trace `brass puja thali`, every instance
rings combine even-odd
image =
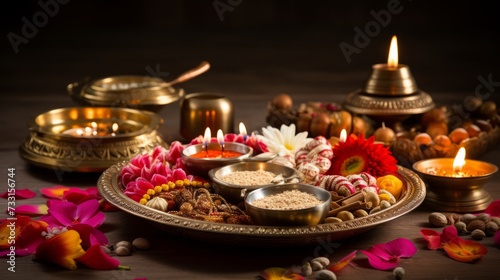
[[[167,146],[157,130],[163,121],[161,117],[155,113],[148,111],[124,108],[96,107],[73,107],[56,109],[40,114],[30,121],[29,135],[20,147],[20,156],[28,162],[42,167],[81,172],[95,172],[102,171],[119,162],[129,160],[139,153],[149,151],[158,145]]]
[[[296,246],[316,243],[321,240],[335,241],[347,238],[364,232],[378,225],[395,219],[413,210],[423,202],[426,194],[424,183],[417,175],[408,169],[398,166],[398,172],[404,183],[403,192],[396,203],[391,207],[369,215],[351,220],[338,223],[324,223],[311,226],[270,226],[217,223],[193,219],[175,215],[148,207],[133,200],[123,193],[124,188],[121,184],[120,173],[126,162],[122,162],[112,166],[103,173],[98,181],[98,189],[102,196],[112,204],[124,211],[143,219],[163,230],[170,233],[212,243],[243,246],[252,245],[272,247],[287,246]]]

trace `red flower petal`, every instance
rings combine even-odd
[[[413,243],[409,240],[405,238],[397,238],[397,239],[387,242],[385,245],[387,252],[392,255],[397,257],[408,258],[413,256],[417,251],[417,249]]]
[[[119,268],[120,261],[107,255],[102,249],[101,245],[95,244],[90,247],[85,253],[84,255],[75,260],[79,262],[92,269],[101,270],[110,270]]]
[[[375,254],[371,253],[370,251],[360,250],[360,252],[364,254],[368,257],[368,261],[371,266],[376,269],[381,270],[387,270],[392,269],[398,266],[398,259],[396,258],[388,259],[384,259]]]
[[[441,241],[442,243],[446,243],[458,237],[458,233],[457,228],[453,225],[451,225],[444,228],[441,235]]]
[[[495,245],[499,245],[500,247],[500,230],[499,230],[495,233],[494,238],[494,243]]]
[[[48,214],[47,213],[48,208],[46,204],[42,204],[34,205],[26,204],[24,205],[20,205],[15,208],[15,213],[19,215],[27,215],[31,216],[42,215]]]
[[[344,257],[339,261],[329,266],[328,269],[332,271],[333,272],[338,272],[351,262],[356,256],[357,251],[356,250]]]
[[[481,244],[471,240],[467,240],[457,237],[456,238],[444,244],[443,248],[449,256],[455,260],[462,262],[471,262],[475,260],[480,258],[487,253],[487,248]]]
[[[36,193],[28,189],[15,189],[14,188],[15,192],[4,192],[4,193],[0,195],[3,198],[8,198],[10,193],[11,198],[13,196],[17,199],[27,199],[32,198],[36,196]]]
[[[95,228],[87,224],[76,224],[69,226],[68,225],[68,229],[76,230],[80,235],[81,240],[82,238],[82,243],[81,243],[83,248],[88,248],[96,244],[107,246],[109,243],[107,237],[102,232]]]
[[[492,216],[500,217],[500,200],[496,200],[492,202],[491,202],[489,206],[484,210],[484,213],[487,213],[491,215]]]
[[[436,231],[427,229],[422,229],[420,232],[428,243],[427,247],[432,250],[438,249],[442,247],[440,234]]]
[[[15,254],[18,256],[25,256],[33,253],[40,242],[46,239],[40,234],[47,229],[47,223],[40,221],[35,221],[30,218],[31,217],[18,215],[15,220],[2,219],[0,225],[0,258],[10,253],[10,248],[13,244],[8,243],[12,240],[10,237],[12,232],[14,232],[15,250]]]
[[[53,198],[62,199],[65,191],[72,189],[69,187],[64,186],[60,185],[57,185],[52,187],[46,188],[42,188],[40,191],[42,194],[43,195],[49,198]]]
[[[72,230],[68,230],[49,239],[44,240],[37,248],[35,253],[35,257],[37,260],[49,262],[57,264],[68,269],[76,269],[77,267],[75,261],[75,259],[80,257],[84,255],[85,253],[80,244],[81,242],[78,232]]]
[[[268,268],[261,272],[259,276],[265,280],[303,280],[304,278],[299,274],[293,272],[287,269],[275,267],[271,267],[273,268]]]

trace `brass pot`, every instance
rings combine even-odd
[[[137,154],[150,151],[159,145],[167,147],[157,129],[163,122],[162,118],[154,112],[125,108],[95,107],[72,107],[52,110],[39,115],[29,122],[29,135],[20,148],[20,156],[29,163],[43,167],[69,171],[92,172],[102,171],[117,163],[131,159]]]

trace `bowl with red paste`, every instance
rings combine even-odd
[[[206,146],[203,144],[197,144],[186,147],[182,152],[182,161],[185,167],[190,174],[208,178],[208,172],[212,169],[217,168],[236,163],[241,162],[251,157],[253,153],[253,149],[246,145],[234,142],[225,143],[224,147],[223,147],[217,143],[210,143]]]

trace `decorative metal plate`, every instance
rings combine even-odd
[[[123,194],[118,172],[128,163],[122,162],[107,169],[98,180],[98,189],[102,196],[115,206],[133,215],[137,216],[170,233],[189,237],[195,239],[213,243],[243,246],[251,245],[275,247],[284,246],[295,246],[313,244],[320,242],[330,242],[347,238],[362,233],[378,225],[395,219],[411,211],[420,205],[424,200],[426,193],[424,182],[414,172],[398,165],[398,173],[404,181],[406,186],[402,196],[396,204],[389,208],[367,216],[340,223],[329,223],[303,227],[281,227],[250,225],[239,225],[208,222],[181,217],[164,212],[139,204]]]

